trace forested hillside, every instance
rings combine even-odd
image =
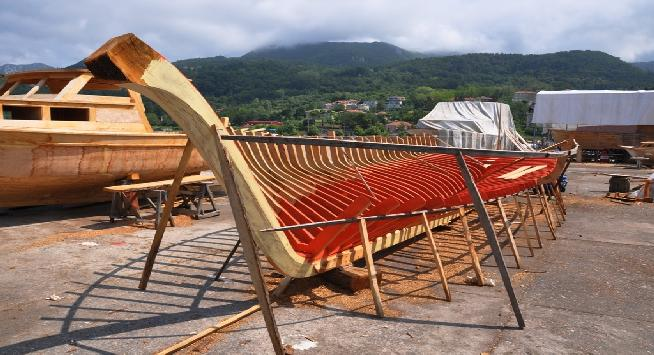
[[[414,121],[423,116],[438,102],[468,96],[489,96],[508,103],[514,90],[617,89],[654,89],[654,75],[600,51],[570,51],[541,55],[496,54],[472,54],[414,59],[382,66],[359,66],[337,67],[293,62],[285,60],[228,58],[221,57],[190,59],[176,62],[177,66],[187,75],[214,106],[238,124],[250,119],[273,119],[290,120],[303,118],[307,110],[320,108],[323,102],[346,98],[383,100],[390,95],[406,96],[408,100],[402,109],[391,112],[392,118]],[[520,122],[523,117],[515,117]]]
[[[654,72],[654,61],[650,61],[646,62],[637,62],[631,63],[635,66],[639,68],[650,72]]]

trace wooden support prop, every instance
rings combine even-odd
[[[240,239],[238,239],[234,246],[229,253],[227,257],[223,263],[220,269],[217,273],[214,280],[218,282],[222,274],[228,265],[231,259],[236,251],[240,245]]]
[[[516,264],[516,268],[521,268],[521,260],[513,234],[511,226],[511,222],[508,219],[504,208],[502,202],[502,198],[497,198],[496,202],[500,215],[502,221],[508,237],[510,245]]]
[[[549,205],[547,201],[547,198],[544,192],[542,185],[538,185],[537,190],[538,190],[539,198],[541,204],[542,210],[553,238],[553,239],[557,239],[555,232],[555,228],[554,223],[552,217],[550,213]]]
[[[468,246],[471,258],[472,265],[477,277],[478,285],[483,287],[484,283],[484,278],[483,273],[480,266],[479,260],[472,238],[469,228],[468,223],[467,216],[465,212],[465,208],[461,207],[459,210],[459,214],[462,225],[464,237]]]
[[[433,236],[429,222],[425,213],[422,213],[422,222],[426,232],[426,235],[436,262],[442,285],[447,301],[451,301],[451,295],[447,281],[447,278],[445,274],[440,256],[438,252],[437,245]]]
[[[365,258],[368,271],[370,286],[377,315],[380,317],[384,317],[384,315],[379,287],[377,282],[377,278],[372,255],[370,243],[368,236],[367,227],[365,219],[359,219],[359,230]]]
[[[549,200],[549,196],[546,189],[545,189],[544,185],[540,185],[542,189],[541,190],[542,195],[544,200],[547,207],[547,211],[550,215],[550,219],[552,220],[556,227],[560,227],[562,225],[560,220],[559,215],[557,212],[557,207],[551,207]]]
[[[530,256],[535,256],[531,242],[531,238],[528,232],[528,230],[526,224],[527,211],[526,208],[523,214],[522,206],[517,197],[518,196],[514,196],[514,200],[519,217],[520,221],[519,226],[524,233],[530,253]]]
[[[525,195],[527,203],[528,214],[531,216],[539,248],[542,248],[542,242],[538,225],[536,215],[535,216],[533,205],[531,199],[529,190],[527,190]]]
[[[184,175],[186,167],[190,159],[194,147],[190,140],[188,140],[185,147],[171,186],[169,190],[162,218],[156,227],[156,231],[146,260],[139,285],[139,289],[145,290],[149,280],[156,257],[158,253],[163,236],[174,206],[174,202],[179,191],[180,185]]]
[[[555,198],[556,206],[555,208],[557,208],[560,214],[561,218],[561,220],[565,221],[566,219],[566,211],[564,205],[562,196],[558,186],[554,186],[553,193]]]
[[[567,215],[567,212],[563,198],[559,185],[560,184],[556,184],[554,189],[557,197],[558,199],[559,204],[564,216]]]
[[[524,329],[525,325],[512,285],[510,276],[501,253],[501,250],[494,231],[492,223],[476,185],[465,162],[462,152],[458,151],[456,155],[457,161],[466,184],[469,193],[473,201],[481,223],[484,229],[488,241],[490,245],[504,285],[510,300],[513,311],[520,329]]]
[[[211,131],[215,132],[218,158],[224,182],[224,186],[227,193],[241,243],[241,245],[248,267],[251,279],[257,295],[258,301],[262,311],[266,325],[274,350],[277,355],[284,355],[284,350],[281,338],[276,324],[268,292],[262,272],[259,258],[256,252],[254,241],[247,219],[240,195],[238,191],[232,169],[232,164],[220,141],[220,137],[214,129]]]

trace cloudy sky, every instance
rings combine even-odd
[[[574,49],[590,49],[604,51],[628,61],[654,60],[654,0],[563,0],[529,1],[478,0],[458,1],[365,0],[361,1],[323,0],[197,0],[175,1],[152,0],[138,1],[109,0],[61,1],[20,0],[3,2],[0,6],[0,64],[42,62],[55,66],[66,66],[82,59],[109,38],[127,32],[133,32],[172,60],[220,55],[239,56],[257,47],[323,41],[385,41],[410,50],[448,52],[542,53]]]

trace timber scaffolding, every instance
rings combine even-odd
[[[529,152],[495,151],[434,146],[429,138],[412,138],[414,144],[402,144],[397,138],[362,141],[314,138],[240,135],[225,124],[188,80],[162,56],[130,33],[110,40],[84,61],[96,77],[113,81],[118,85],[141,93],[159,104],[184,130],[190,139],[168,196],[175,196],[191,151],[196,148],[226,188],[239,234],[239,239],[276,354],[284,352],[262,273],[257,247],[273,266],[287,277],[285,285],[293,278],[312,276],[361,259],[365,259],[377,315],[384,316],[372,253],[426,233],[447,299],[451,298],[432,229],[460,217],[467,235],[466,213],[472,206],[476,210],[491,248],[519,326],[523,328],[524,324],[492,222],[484,203],[496,204],[516,262],[520,267],[520,259],[502,201],[506,196],[525,195],[525,210],[519,209],[522,224],[530,216],[536,221],[529,190],[535,190],[553,237],[558,212],[564,219],[565,211],[556,183],[576,148],[566,152]],[[158,227],[139,287],[145,288],[164,232],[172,203],[168,203]],[[556,207],[553,214],[542,184],[553,184]],[[479,283],[484,281],[478,261],[474,261]],[[470,249],[472,259],[477,260],[473,245]]]

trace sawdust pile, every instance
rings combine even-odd
[[[34,241],[26,245],[19,247],[16,251],[25,251],[36,248],[41,248],[53,245],[59,243],[72,240],[82,240],[111,235],[130,235],[140,230],[147,229],[156,230],[154,219],[147,219],[141,222],[131,221],[127,225],[98,229],[92,229],[70,232],[63,232],[52,234]],[[193,220],[191,216],[185,215],[174,216],[175,227],[187,227],[193,225]]]
[[[110,228],[94,230],[88,230],[73,232],[64,232],[53,234],[43,238],[41,238],[31,243],[20,248],[18,251],[24,251],[36,248],[40,248],[63,242],[69,240],[80,240],[99,237],[99,236],[119,234],[131,234],[139,230],[139,227],[130,225],[121,226]]]

